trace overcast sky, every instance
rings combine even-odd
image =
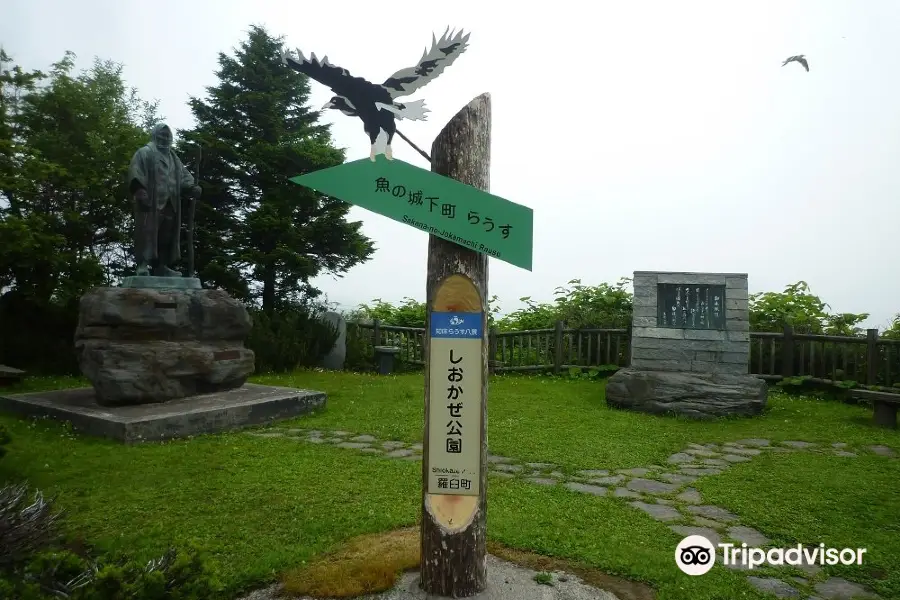
[[[445,123],[476,95],[490,91],[493,105],[491,192],[534,209],[534,264],[532,273],[491,258],[490,293],[501,296],[504,312],[520,307],[520,296],[550,301],[554,288],[578,277],[586,284],[612,282],[637,270],[748,272],[751,292],[780,290],[801,278],[837,312],[871,312],[868,326],[883,326],[900,308],[900,239],[900,25],[900,2],[889,0],[610,2],[511,3],[464,0],[435,4],[414,0],[321,2],[221,0],[78,0],[7,0],[0,14],[0,43],[26,68],[45,68],[69,49],[77,53],[79,67],[88,67],[94,56],[123,62],[126,79],[147,99],[157,98],[169,125],[180,129],[193,124],[186,100],[214,84],[217,53],[237,46],[252,23],[262,25],[293,47],[322,56],[360,76],[379,82],[400,68],[414,65],[427,45],[449,25],[471,31],[470,48],[436,80],[408,99],[424,99],[431,112],[426,122],[403,121],[401,130],[426,150]],[[373,259],[340,279],[318,278],[329,299],[347,308],[376,297],[396,302],[406,296],[424,299],[427,234],[356,207],[349,214],[378,245]],[[369,145],[359,120],[328,110],[337,146],[348,148],[348,161],[368,156]],[[428,169],[417,153],[395,138],[395,157]],[[311,103],[319,108],[333,93],[313,81]],[[781,67],[783,58],[805,53],[811,72],[794,63]]]

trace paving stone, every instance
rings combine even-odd
[[[639,501],[630,502],[630,505],[641,510],[642,510],[658,521],[668,521],[679,520],[683,517],[679,511],[669,506],[657,504],[650,504]]]
[[[668,458],[668,462],[671,464],[690,463],[694,461],[695,457],[689,454],[683,453],[677,453],[672,455]]]
[[[761,447],[766,447],[770,446],[770,441],[766,439],[753,438],[749,439],[744,439],[736,441],[735,444],[744,446]]]
[[[753,528],[742,526],[735,526],[728,529],[727,533],[730,538],[746,544],[751,547],[761,547],[770,544],[771,540],[761,533]]]
[[[839,449],[847,447],[848,444],[840,442],[835,442],[837,443],[833,443],[832,446],[833,448],[837,448]]]
[[[750,460],[749,456],[744,456],[733,454],[727,454],[722,457],[722,460],[732,463],[746,462]]]
[[[565,479],[565,475],[562,473],[558,471],[551,471],[548,476],[551,477],[558,479]]]
[[[319,430],[306,430],[307,435],[311,437],[320,437],[325,434],[324,433],[323,431]]]
[[[555,485],[559,482],[555,479],[536,477],[529,477],[525,479],[530,482],[535,484],[548,486]]]
[[[896,452],[891,448],[886,446],[880,445],[869,446],[869,450],[870,450],[876,454],[882,456],[892,457],[896,456]]]
[[[794,448],[780,447],[773,447],[769,448],[770,453],[771,452],[786,453],[794,453],[798,451],[798,450]]]
[[[681,473],[688,475],[695,475],[699,476],[710,475],[717,475],[723,472],[721,469],[711,468],[682,468]]]
[[[383,448],[388,450],[392,450],[404,447],[406,445],[404,442],[396,441],[390,440],[392,441],[386,441],[381,444]]]
[[[725,565],[728,569],[739,571],[750,571],[750,567],[746,563],[738,562],[736,563],[732,561]],[[723,563],[724,565],[724,560]]]
[[[879,597],[873,593],[866,587],[856,583],[837,577],[831,577],[825,581],[815,585],[814,589],[819,595],[828,600],[854,600],[875,599]]]
[[[717,520],[718,521],[730,522],[737,521],[738,517],[732,513],[722,508],[711,505],[700,505],[698,506],[690,506],[686,507],[687,511],[697,515]]]
[[[306,429],[292,428],[286,428],[282,431],[290,435],[300,435],[308,432],[307,431]]]
[[[838,450],[834,452],[834,455],[842,457],[857,457],[857,454],[850,452],[842,450]]]
[[[654,498],[656,503],[659,504],[670,506],[674,504],[675,503],[671,500],[666,499],[662,498]]]
[[[642,498],[642,495],[636,492],[623,488],[619,487],[614,489],[613,495],[616,497],[631,498]]]
[[[704,449],[690,448],[683,451],[686,453],[698,457],[707,458],[711,458],[719,456],[717,453]]]
[[[599,485],[615,485],[620,483],[626,479],[623,475],[611,475],[613,476],[601,477],[597,478],[588,480],[589,483]]]
[[[350,432],[338,430],[336,431],[332,431],[330,435],[340,437],[351,435],[351,432]]]
[[[410,447],[414,450],[420,452],[423,450],[423,445],[420,443],[415,443],[417,444],[412,444]]]
[[[309,443],[317,444],[321,444],[326,443],[327,440],[323,439],[325,438],[318,437],[310,437],[303,440]]]
[[[647,468],[631,468],[615,471],[618,473],[623,475],[627,475],[637,477],[641,477],[648,474],[652,471]]]
[[[547,463],[532,462],[534,463],[526,463],[527,467],[537,470],[548,470],[553,468],[557,465]]]
[[[721,459],[705,459],[701,462],[705,465],[718,466],[724,466],[726,467],[730,464],[726,461]]]
[[[815,446],[815,444],[803,441],[784,441],[780,444],[793,448],[803,449],[808,448]]]
[[[336,444],[336,447],[344,448],[349,449],[357,449],[370,448],[369,444],[365,443],[357,442],[341,442]]]
[[[407,449],[397,449],[392,451],[385,455],[386,457],[393,458],[402,458],[410,456],[414,454],[411,450]]]
[[[592,478],[601,477],[609,475],[609,470],[581,470],[576,473],[576,475],[586,478]]]
[[[511,464],[498,464],[494,465],[494,469],[498,471],[503,471],[512,473],[516,473],[520,472],[524,469],[521,465]]]
[[[574,482],[568,482],[564,484],[568,489],[597,496],[605,496],[607,492],[607,488],[599,486],[590,485]]]
[[[280,432],[251,432],[250,435],[257,437],[269,438],[284,437],[284,433]]]
[[[331,438],[327,438],[327,442],[334,444],[336,444],[340,443],[344,441],[344,439],[340,437],[333,437]]]
[[[698,516],[693,518],[693,522],[695,525],[717,529],[723,529],[727,527],[727,525],[714,520],[703,517]]]
[[[717,444],[713,443],[706,443],[708,444],[703,444],[703,447],[710,450],[717,451],[719,447]]]
[[[795,576],[790,578],[793,581],[799,585],[804,586],[804,585],[808,585],[808,580],[802,577],[799,577]]]
[[[515,474],[500,471],[492,470],[491,469],[490,474],[501,477],[506,478],[513,478]]]
[[[735,447],[730,447],[726,450],[731,454],[735,455],[750,456],[756,456],[761,454],[761,450],[751,448]]]
[[[704,537],[710,541],[713,545],[718,546],[722,541],[720,534],[715,530],[710,528],[679,525],[670,525],[669,529],[680,535],[687,537],[693,535],[699,535]]]
[[[675,497],[680,501],[691,504],[701,504],[702,500],[700,493],[696,489],[692,488],[688,488]]]
[[[765,578],[750,576],[746,578],[749,583],[762,592],[772,594],[779,598],[795,598],[800,596],[799,591],[789,584],[778,579],[772,578]]]
[[[488,462],[492,464],[504,464],[513,462],[513,460],[507,457],[500,456],[488,454]]]
[[[376,441],[376,438],[370,435],[361,435],[351,438],[350,442],[358,442],[371,443]]]
[[[691,483],[697,479],[697,477],[693,476],[676,473],[660,473],[659,476],[660,478],[670,482],[675,483],[682,484]]]
[[[667,483],[651,480],[638,478],[630,481],[626,487],[634,491],[652,494],[666,494],[674,491],[679,487],[675,484]]]
[[[362,452],[367,453],[380,454],[383,452],[381,449],[368,447],[366,448],[361,449]]]

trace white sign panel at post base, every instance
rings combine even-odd
[[[482,312],[435,312],[431,313],[429,366],[429,439],[428,494],[479,495],[481,454],[481,431],[483,316]]]

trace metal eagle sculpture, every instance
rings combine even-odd
[[[375,161],[376,155],[383,152],[387,160],[393,160],[391,145],[394,135],[397,131],[395,119],[424,120],[429,109],[425,108],[423,100],[400,103],[396,99],[413,93],[437,77],[465,51],[470,34],[454,33],[449,28],[439,40],[433,39],[431,49],[425,51],[415,66],[401,69],[380,84],[375,84],[361,77],[351,75],[348,70],[331,64],[326,56],[320,61],[313,52],[309,59],[297,48],[295,58],[288,50],[282,50],[282,61],[286,66],[311,78],[328,87],[336,94],[321,108],[338,110],[347,115],[360,117],[371,143],[370,160]]]
[[[808,61],[806,60],[805,55],[797,55],[786,58],[781,66],[784,66],[791,62],[797,62],[803,66],[808,73],[809,70]]]

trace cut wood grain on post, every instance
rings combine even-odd
[[[486,583],[486,528],[488,340],[487,332],[488,256],[430,234],[428,250],[426,292],[427,311],[425,361],[431,361],[431,311],[480,312],[482,316],[480,406],[478,495],[460,495],[430,494],[428,489],[430,464],[429,436],[443,433],[429,431],[431,409],[446,410],[446,393],[430,390],[430,368],[425,368],[425,434],[423,448],[423,485],[421,539],[421,586],[427,594],[458,598],[472,596],[484,590]],[[432,171],[485,191],[490,191],[491,106],[489,94],[483,94],[473,100],[449,121],[432,145]],[[474,393],[465,397],[468,407],[480,398]]]

